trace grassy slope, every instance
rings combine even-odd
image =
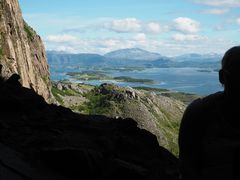
[[[76,106],[69,106],[73,111],[91,115],[105,115],[111,117],[134,118],[138,123],[140,128],[144,128],[148,130],[156,135],[159,141],[160,145],[162,145],[168,149],[177,156],[178,154],[178,149],[177,140],[180,121],[185,107],[183,103],[173,98],[176,98],[185,102],[188,103],[193,100],[196,96],[188,94],[180,93],[172,93],[166,90],[139,88],[135,90],[138,94],[138,98],[134,98],[128,97],[126,92],[126,88],[119,87],[110,85],[105,87],[105,93],[100,93],[101,88],[88,85],[81,85],[81,88],[85,89],[84,93],[80,93],[75,90],[71,89],[59,90],[54,86],[52,91],[54,95],[61,105],[63,102],[63,97],[68,96],[81,96],[89,100]]]

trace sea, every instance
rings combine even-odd
[[[212,93],[224,90],[218,79],[218,71],[211,69],[194,68],[190,67],[178,68],[148,68],[141,70],[124,71],[112,70],[104,71],[107,75],[111,75],[113,77],[124,76],[141,79],[150,79],[155,82],[152,84],[140,83],[120,82],[113,80],[104,80],[78,81],[67,75],[67,72],[78,72],[90,70],[88,69],[77,67],[64,67],[66,66],[58,67],[50,67],[51,80],[55,81],[62,80],[68,80],[72,82],[82,83],[94,85],[99,85],[105,83],[111,83],[115,84],[119,86],[128,87],[147,87],[154,88],[167,89],[173,91],[189,93],[205,96]]]

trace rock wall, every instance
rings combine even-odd
[[[43,96],[46,101],[50,102],[52,96],[50,91],[51,85],[49,78],[49,70],[45,50],[44,46],[40,37],[29,25],[23,20],[21,11],[17,0],[0,0],[0,63],[3,67],[2,68],[1,77],[8,79],[11,75],[16,73],[21,77],[20,81],[23,86],[29,88],[34,89],[39,95]]]
[[[88,116],[74,113],[66,108],[47,103],[31,89],[23,88],[18,81],[19,76],[13,75],[6,81],[0,80],[0,102],[5,105],[0,108],[0,179],[19,180],[71,180],[75,179],[92,180],[121,180],[125,179],[150,180],[177,180],[179,176],[178,160],[164,148],[159,146],[156,137],[145,130],[138,128],[136,123],[132,119],[110,118],[103,116]]]

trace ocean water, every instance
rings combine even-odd
[[[74,82],[83,83],[94,85],[99,85],[103,83],[112,83],[116,84],[120,86],[126,86],[135,87],[139,86],[157,88],[167,89],[175,91],[190,93],[201,95],[207,95],[219,91],[224,90],[218,80],[218,72],[214,71],[210,69],[190,68],[148,68],[142,71],[137,71],[137,70],[126,72],[122,72],[114,70],[105,71],[105,73],[114,77],[121,76],[128,76],[133,78],[144,79],[149,79],[154,80],[154,84],[135,83],[123,82],[119,82],[112,80],[103,80],[81,81],[76,81],[70,77],[65,74],[68,72],[79,72],[87,70],[83,68],[66,67],[58,68],[50,68],[51,74],[51,80],[60,80],[67,79]]]

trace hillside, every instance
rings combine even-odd
[[[112,84],[103,84],[100,86],[93,86],[82,84],[77,84],[66,82],[55,82],[53,85],[53,94],[61,105],[70,108],[74,111],[88,115],[103,115],[114,118],[132,118],[138,123],[138,127],[145,129],[156,135],[160,145],[166,148],[176,155],[178,154],[178,149],[177,140],[179,124],[184,110],[186,106],[181,100],[187,103],[196,98],[196,96],[185,94],[170,92],[166,90],[141,89],[141,88],[136,89],[120,87]],[[177,97],[180,100],[176,100]]]
[[[42,97],[38,95],[32,90],[21,86],[18,75],[13,75],[7,81],[0,78],[0,96],[1,104],[5,104],[0,109],[0,163],[0,179],[19,180],[72,180],[76,179],[97,180],[101,179],[108,180],[114,179],[119,180],[125,179],[152,180],[164,179],[165,180],[177,180],[179,173],[177,159],[165,149],[159,146],[156,137],[147,131],[137,128],[137,124],[132,119],[110,118],[103,116],[89,116],[77,114],[66,108],[59,106],[47,104]]]
[[[104,57],[100,55],[96,54],[83,54],[85,53],[79,54],[75,54],[61,53],[52,51],[48,51],[47,54],[49,60],[49,64],[56,65],[56,64],[67,65],[76,65],[87,66],[98,65],[102,65],[103,62],[104,64]],[[78,60],[81,59],[81,61]]]
[[[130,48],[128,49],[122,49],[110,52],[104,55],[106,58],[116,60],[145,60],[150,61],[162,58],[162,56],[160,54],[151,52],[138,48]]]
[[[21,180],[69,180],[76,179],[97,180],[101,179],[108,180],[136,179],[141,180],[177,180],[179,176],[178,159],[167,150],[159,145],[156,137],[150,132],[154,132],[166,147],[173,147],[173,152],[177,154],[175,143],[176,139],[175,127],[169,125],[177,122],[175,118],[179,118],[182,111],[182,102],[176,101],[173,108],[174,112],[163,113],[154,108],[161,105],[164,110],[172,105],[172,100],[169,104],[170,97],[164,101],[159,101],[154,94],[147,95],[142,91],[121,88],[106,84],[96,88],[88,85],[81,87],[77,84],[57,84],[52,89],[50,80],[46,55],[41,39],[31,27],[23,20],[20,8],[17,0],[0,0],[0,100],[1,104],[0,113],[0,179]],[[83,114],[74,113],[70,109],[49,103],[53,101],[53,93],[59,104],[63,105]],[[160,131],[157,127],[163,125],[158,121],[157,116],[162,116],[168,126],[162,126]],[[85,55],[86,62],[93,57],[99,59],[99,55]],[[130,117],[137,117],[136,122]],[[108,114],[109,117],[103,116]]]
[[[11,75],[15,74],[19,74],[21,78],[20,80],[22,85],[25,87],[34,89],[37,93],[43,96],[47,101],[51,101],[52,96],[50,91],[51,85],[49,78],[48,64],[44,46],[41,39],[33,29],[23,20],[21,11],[17,0],[1,0],[0,3],[0,65],[2,66],[1,77],[8,79]]]

